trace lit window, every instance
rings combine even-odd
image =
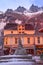
[[[38,37],[38,43],[40,43],[40,37]]]
[[[29,44],[30,42],[30,38],[27,38],[28,42]]]

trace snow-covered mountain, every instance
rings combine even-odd
[[[42,22],[43,24],[43,7],[39,7],[32,4],[32,5],[28,11],[26,8],[19,6],[16,10],[8,9],[3,13],[0,12],[1,13],[0,16],[0,28],[1,30],[4,26],[4,24],[5,26],[7,22],[14,23],[20,23],[18,24],[23,23],[28,22],[26,23],[33,22]],[[35,9],[35,10],[34,11],[34,9]],[[37,10],[37,11],[36,12],[36,10]]]
[[[31,12],[35,12],[42,11],[43,10],[43,6],[41,7],[35,6],[37,5],[32,4],[29,9],[24,8],[26,7],[20,7],[22,6],[17,7],[17,9],[15,11],[23,13],[25,11]]]
[[[0,25],[0,30],[3,29],[6,24],[7,23],[1,22]]]
[[[34,13],[25,11],[24,14],[25,15],[30,18],[34,17],[35,16],[43,13],[43,11],[33,12]]]
[[[19,6],[15,11],[23,13],[26,9],[27,8]]]
[[[39,7],[33,4],[32,4],[30,8],[29,7],[30,12],[35,12],[42,11],[43,9],[43,7]]]

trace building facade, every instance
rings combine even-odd
[[[38,28],[36,25],[36,29],[32,24],[21,24],[11,23],[7,23],[5,27],[4,28],[4,46],[3,44],[4,50],[6,48],[10,48],[10,50],[13,49],[15,50],[18,46],[18,38],[20,37],[21,38],[21,42],[23,46],[26,50],[28,54],[35,54],[39,55],[43,53],[43,28]]]

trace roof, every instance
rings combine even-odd
[[[34,26],[31,24],[25,24],[25,30],[34,30]]]
[[[3,28],[6,29],[13,30],[17,30],[17,24],[15,23],[7,23],[5,27]]]
[[[25,30],[34,30],[34,26],[31,24],[23,24],[11,23],[7,23],[5,27],[3,28],[6,29],[13,30],[17,30],[17,26],[20,25],[25,25]]]

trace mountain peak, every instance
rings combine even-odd
[[[23,13],[26,9],[27,8],[25,8],[20,6],[14,11],[21,12]]]
[[[7,9],[5,13],[12,13],[14,11],[11,9]]]
[[[39,11],[40,8],[39,7],[34,5],[33,3],[30,8],[30,11],[35,12]]]

